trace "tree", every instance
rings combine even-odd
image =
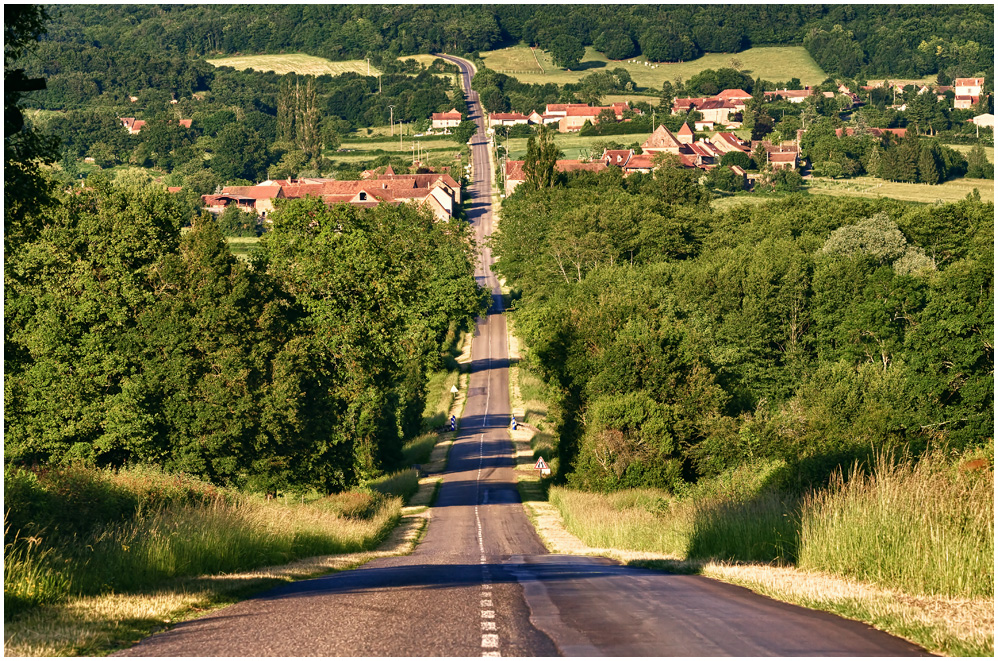
[[[879,146],[875,144],[870,153],[866,166],[867,173],[871,176],[877,177],[881,177],[881,155]]]
[[[763,111],[756,114],[754,123],[752,130],[751,137],[753,141],[760,140],[765,136],[772,132],[774,128],[774,121],[767,112]]]
[[[35,46],[41,34],[45,33],[44,24],[49,17],[43,8],[31,5],[13,5],[5,8],[4,14],[5,36],[4,40],[5,56],[4,85],[5,103],[4,158],[4,237],[5,253],[9,256],[21,243],[35,238],[41,228],[41,208],[52,203],[50,182],[43,173],[43,166],[54,162],[58,157],[58,140],[41,134],[24,123],[19,104],[24,93],[45,88],[45,79],[28,78],[23,68],[15,68],[22,56]]]
[[[454,140],[461,144],[466,144],[474,136],[477,131],[477,124],[471,120],[463,120],[458,126],[453,129],[452,134]]]
[[[270,154],[266,143],[258,133],[241,124],[228,124],[219,134],[216,140],[216,147],[210,165],[223,181],[229,181],[235,179],[244,179],[257,182],[265,177],[270,158]]]
[[[584,46],[578,38],[567,34],[563,34],[556,37],[552,40],[548,49],[552,57],[553,62],[557,65],[567,69],[578,67],[585,52]]]
[[[672,205],[679,205],[704,206],[709,205],[712,196],[709,190],[699,182],[703,173],[699,169],[683,167],[677,155],[665,152],[653,156],[653,163],[655,164],[654,179],[665,202]]]
[[[744,177],[735,173],[729,166],[720,166],[713,169],[708,176],[708,186],[715,189],[727,192],[735,192],[743,190],[744,186]]]
[[[752,162],[749,155],[739,150],[727,152],[721,157],[720,165],[725,166],[729,166],[734,165],[747,170],[752,167]]]
[[[528,138],[527,147],[523,168],[525,177],[524,185],[528,187],[527,190],[538,190],[554,186],[556,179],[556,163],[561,153],[554,142],[548,129],[544,128],[539,131],[536,139],[532,136]]]
[[[971,150],[968,155],[967,177],[993,179],[994,177],[994,166],[988,161],[986,152],[981,144],[977,142]]]
[[[630,34],[623,29],[611,28],[602,32],[594,38],[593,45],[595,49],[601,51],[609,60],[623,60],[632,57],[636,51],[636,46]]]
[[[942,179],[940,171],[940,165],[935,154],[929,145],[924,145],[921,150],[918,163],[919,182],[929,184],[935,185],[940,183]]]

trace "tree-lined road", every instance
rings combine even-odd
[[[492,310],[477,322],[467,403],[426,536],[410,556],[372,561],[361,568],[288,585],[157,634],[118,655],[141,656],[548,656],[805,655],[918,655],[920,648],[856,622],[770,600],[743,589],[698,577],[672,575],[625,567],[604,559],[548,555],[519,503],[507,428],[510,414],[506,330],[498,284],[490,269],[491,255],[483,248],[475,277],[494,292]],[[473,68],[465,59],[443,56],[461,66],[471,117],[479,126],[471,142],[473,162],[469,216],[480,242],[492,232],[492,174],[482,109],[470,84]]]

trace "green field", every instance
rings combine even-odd
[[[966,157],[973,148],[973,145],[969,145],[947,144],[946,146],[958,151]],[[989,162],[994,163],[994,147],[985,146],[984,148]]]
[[[548,53],[538,49],[532,52],[528,46],[515,46],[481,54],[487,66],[492,69],[509,74],[526,83],[574,83],[589,73],[602,69],[625,68],[639,87],[659,89],[664,80],[688,79],[702,70],[732,67],[732,60],[737,60],[737,68],[755,78],[761,78],[774,82],[785,81],[797,76],[805,85],[817,85],[828,76],[817,65],[803,47],[758,47],[734,54],[708,54],[691,62],[646,64],[645,58],[640,57],[627,61],[611,61],[589,46],[578,70],[570,71],[554,66]]]
[[[280,75],[291,73],[306,75],[318,75],[329,74],[334,76],[349,72],[353,72],[363,75],[380,75],[380,70],[363,60],[340,61],[336,62],[319,57],[303,54],[277,54],[273,55],[262,55],[227,57],[206,60],[215,67],[228,66],[240,70],[248,68],[261,71],[272,71]]]
[[[565,134],[553,133],[555,143],[564,154],[562,158],[571,160],[584,159],[594,143],[610,141],[620,143],[626,146],[635,142],[642,143],[650,136],[646,133],[606,136],[582,136],[577,133],[569,133]],[[522,160],[526,154],[527,144],[527,138],[516,138],[508,140],[508,145],[511,160]],[[499,143],[506,147],[507,141],[503,138]],[[601,154],[588,154],[594,158],[598,158]]]
[[[884,197],[901,200],[926,203],[945,202],[955,202],[963,199],[975,189],[979,191],[982,201],[994,203],[994,181],[985,179],[960,178],[937,185],[891,182],[872,177],[857,177],[850,179],[836,180],[814,177],[807,188],[813,194],[877,198]]]

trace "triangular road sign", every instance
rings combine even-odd
[[[542,457],[538,458],[537,462],[535,464],[534,469],[541,470],[548,468],[548,466]]]

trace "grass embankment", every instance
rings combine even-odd
[[[334,76],[349,72],[354,72],[359,74],[376,76],[382,73],[376,67],[370,66],[366,60],[332,61],[324,58],[303,54],[264,54],[207,59],[206,61],[216,67],[228,66],[241,71],[247,68],[260,71],[272,71],[279,75],[294,73],[305,75],[317,75],[329,74]]]
[[[884,630],[907,638],[934,652],[953,655],[993,655],[994,467],[961,470],[967,463],[935,451],[915,461],[879,457],[869,472],[856,467],[848,478],[833,479],[829,487],[798,497],[772,488],[786,467],[780,462],[759,463],[700,484],[680,496],[650,489],[624,491],[606,496],[553,487],[549,494],[567,529],[594,552],[608,553],[643,566],[699,573],[739,584],[776,598],[866,621]]]
[[[797,76],[804,85],[817,85],[827,78],[826,74],[814,61],[803,47],[757,47],[733,54],[707,54],[693,61],[678,63],[647,63],[643,56],[631,60],[616,61],[608,60],[603,54],[588,46],[578,68],[571,71],[555,66],[548,53],[522,45],[480,53],[489,69],[506,73],[525,83],[556,83],[560,85],[577,82],[583,77],[595,71],[623,68],[629,72],[637,87],[660,89],[664,80],[674,81],[678,76],[686,80],[704,70],[732,67],[733,61],[737,68],[755,78],[760,78],[774,82],[785,81]]]
[[[12,469],[5,476],[5,652],[13,655],[92,654],[124,644],[200,609],[215,607],[288,578],[316,572],[314,567],[233,579],[231,574],[317,556],[373,551],[401,518],[402,498],[382,490],[365,489],[323,497],[266,499],[216,487],[196,479],[145,468],[116,471],[85,468],[63,468],[34,473]]]

